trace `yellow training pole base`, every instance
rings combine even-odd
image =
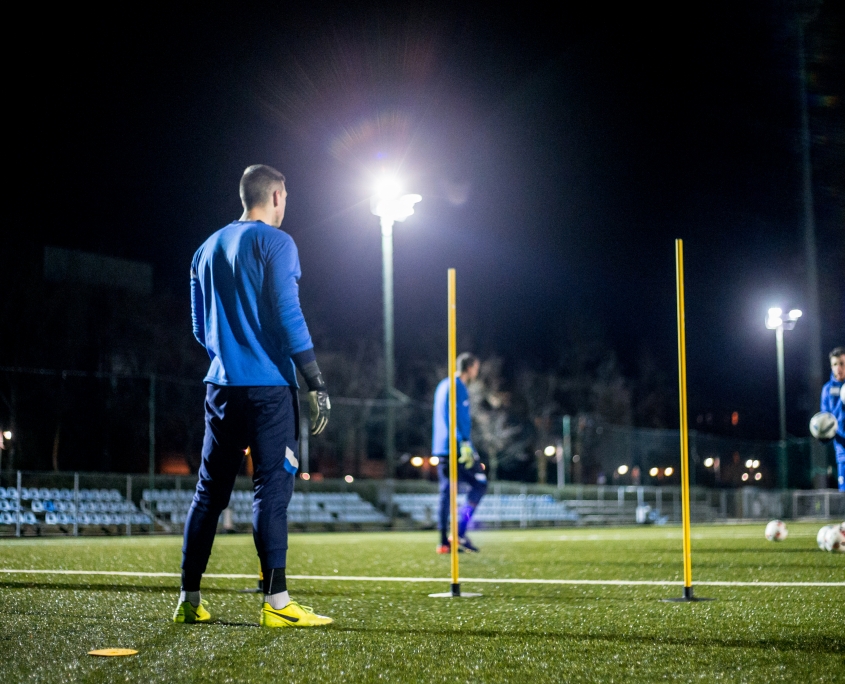
[[[661,602],[680,602],[682,603],[689,602],[712,601],[717,599],[712,598],[698,597],[694,596],[693,587],[684,587],[684,595],[681,597],[677,597],[661,599]]]
[[[470,598],[483,596],[479,593],[461,593],[460,583],[453,583],[451,586],[451,591],[442,593],[433,593],[428,595],[429,597],[436,598]]]

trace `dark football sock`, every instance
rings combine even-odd
[[[266,595],[273,595],[287,591],[285,567],[270,569],[264,572],[263,590]]]
[[[182,572],[181,587],[183,591],[199,591],[202,575],[202,573],[195,572],[191,572],[183,570]]]

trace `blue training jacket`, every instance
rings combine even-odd
[[[432,433],[432,455],[449,456],[449,378],[447,377],[439,383],[435,392],[434,401]],[[458,446],[463,441],[471,442],[471,427],[469,395],[466,385],[456,376],[456,392],[458,400],[456,407],[456,430]]]
[[[298,386],[291,355],[314,348],[300,305],[298,287],[301,271],[297,248],[289,234],[259,221],[236,221],[212,234],[193,256],[191,272],[192,317],[194,336],[206,349],[212,360],[204,382],[225,386]]]
[[[841,461],[845,460],[845,407],[842,394],[843,383],[834,379],[833,373],[831,373],[831,380],[823,387],[821,395],[821,411],[832,413],[836,418],[838,422],[838,428],[837,433],[834,438],[837,460]]]

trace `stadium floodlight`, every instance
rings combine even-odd
[[[652,477],[657,477],[659,474],[659,469],[656,467],[652,467],[649,471],[649,475]]]
[[[401,185],[394,176],[384,176],[377,182],[374,194],[371,199],[371,212],[380,218],[382,239],[385,367],[385,398],[387,399],[385,429],[386,478],[392,479],[394,474],[395,454],[395,411],[392,401],[394,397],[395,363],[394,357],[393,286],[393,226],[396,221],[402,222],[414,213],[414,205],[423,199],[417,194],[401,194]]]
[[[705,459],[703,463],[706,468],[711,468],[714,464],[714,459],[711,457],[709,457]]]
[[[12,432],[9,430],[4,430],[0,435],[0,466],[2,466],[2,451],[6,449],[5,440],[11,440],[12,436]],[[0,467],[0,473],[2,470]]]
[[[664,471],[664,475],[667,477],[671,476],[674,473],[674,469],[671,467],[666,467]]]
[[[556,447],[552,445],[550,445],[544,448],[544,455],[547,457],[551,457],[555,455],[556,451]]]
[[[625,475],[628,471],[628,466],[623,464],[624,465],[620,465],[617,469],[617,473],[620,475]]]
[[[766,328],[776,332],[779,412],[779,456],[778,473],[779,487],[784,490],[787,485],[786,423],[785,392],[784,350],[784,341],[783,336],[784,330],[792,330],[803,313],[800,309],[791,309],[785,316],[781,307],[773,307],[768,310],[765,322]]]
[[[424,459],[419,456],[415,456],[410,459],[410,464],[414,467],[418,467],[416,468],[422,467],[424,463]]]
[[[440,461],[439,457],[435,456],[431,456],[429,459],[429,464],[432,466],[438,466],[440,462]]]
[[[773,307],[768,310],[767,316],[765,322],[766,328],[771,329],[775,329],[782,324],[782,309]]]
[[[760,467],[760,461],[755,459],[755,460],[752,461],[752,463],[751,467],[755,469]]]
[[[750,469],[751,468],[753,467],[753,462],[751,459],[747,459],[745,463],[745,467]]]

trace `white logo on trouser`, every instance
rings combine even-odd
[[[285,456],[285,461],[284,465],[285,469],[294,474],[295,474],[298,469],[299,465],[298,461],[290,447],[286,447]]]

